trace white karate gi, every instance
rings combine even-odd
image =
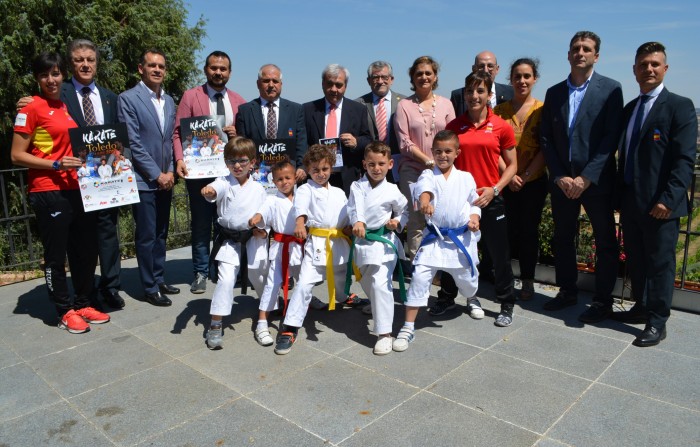
[[[466,257],[445,233],[444,239],[437,238],[432,242],[422,246],[418,250],[413,261],[415,267],[407,297],[406,305],[417,307],[426,306],[433,277],[438,270],[442,270],[452,275],[461,293],[468,298],[474,296],[478,288],[478,272],[476,268],[478,262],[477,243],[480,238],[480,231],[474,232],[468,230],[456,237],[462,242],[470,256],[474,265],[473,277],[472,270]],[[481,209],[471,204],[478,198],[475,182],[471,174],[453,167],[447,180],[439,169],[436,167],[431,170],[424,170],[416,183],[414,193],[416,202],[423,192],[432,192],[434,211],[431,222],[439,228],[457,228],[467,225],[470,215],[475,214],[481,216]],[[427,227],[423,232],[423,239],[429,234]]]
[[[275,196],[268,195],[265,202],[258,212],[262,215],[262,222],[258,225],[261,229],[266,226],[278,233],[293,236],[295,228],[295,214],[293,208],[293,202],[278,191]],[[284,244],[273,239],[269,249],[269,268],[264,288],[260,300],[260,310],[269,312],[278,308],[278,302],[277,297],[283,282],[282,271],[283,250]],[[289,276],[298,281],[302,255],[302,248],[301,244],[293,242],[288,245],[289,255]]]
[[[394,305],[392,276],[397,260],[397,255],[389,244],[355,237],[353,260],[358,267],[362,276],[360,283],[365,293],[370,299],[374,324],[374,331],[376,335],[391,333],[394,314]],[[404,227],[408,219],[407,201],[396,185],[383,180],[373,189],[365,174],[360,180],[352,183],[347,208],[351,226],[358,222],[364,222],[366,230],[376,230],[386,224],[392,217],[399,220],[398,232]],[[399,259],[405,259],[403,247],[396,233],[392,231],[381,236],[394,244],[398,250]]]
[[[309,179],[307,183],[297,189],[294,200],[294,217],[307,216],[307,227],[311,228],[334,229],[341,229],[349,224],[346,206],[347,198],[342,190],[329,184],[323,187]],[[326,280],[326,238],[309,235],[304,246],[304,257],[302,261],[300,275],[289,303],[284,324],[296,327],[302,326],[312,295],[313,286],[318,282]],[[335,282],[336,301],[341,302],[345,300],[344,288],[346,269],[349,253],[349,244],[344,238],[331,238],[330,242],[333,256],[332,260]]]
[[[217,221],[223,228],[240,231],[249,229],[248,220],[255,215],[260,204],[264,202],[267,196],[263,187],[249,178],[242,187],[232,174],[225,177],[220,177],[208,185],[215,189],[217,194],[215,201],[217,206],[218,217]],[[240,266],[240,243],[225,240],[215,258],[218,263],[218,280],[212,298],[210,314],[222,316],[230,315],[233,302],[233,291]],[[250,237],[246,245],[248,264],[248,278],[259,297],[263,290],[265,274],[267,267],[267,238]]]

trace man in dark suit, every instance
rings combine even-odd
[[[71,81],[62,84],[61,99],[66,105],[69,113],[80,127],[117,123],[117,95],[111,91],[95,84],[99,52],[95,44],[89,40],[77,39],[69,44],[68,53],[72,75]],[[121,258],[119,246],[118,229],[119,207],[114,207],[96,212],[97,247],[100,263],[101,276],[98,288],[108,306],[115,308],[124,308],[125,302],[119,294],[120,286]],[[87,107],[92,106],[93,113],[84,114],[86,101],[91,102]]]
[[[224,126],[222,130],[230,138],[236,136],[235,121],[239,106],[245,103],[244,99],[237,93],[225,87],[231,75],[231,59],[224,51],[214,51],[206,57],[204,72],[207,82],[184,92],[177,109],[175,133],[173,139],[174,156],[177,174],[183,178],[187,178],[188,172],[184,159],[180,126],[181,120],[198,116],[217,115],[224,116]],[[208,201],[201,195],[201,189],[213,180],[210,178],[185,179],[189,197],[190,209],[191,247],[194,279],[189,290],[194,294],[201,294],[205,292],[209,270],[210,243],[212,238],[212,231],[217,232],[217,219],[216,204]]]
[[[620,165],[618,171],[618,183],[621,194],[621,218],[625,242],[626,260],[631,278],[632,292],[638,301],[630,311],[613,314],[613,318],[630,322],[641,319],[647,325],[632,344],[642,347],[656,345],[666,337],[666,322],[670,315],[676,266],[675,250],[679,235],[680,217],[688,215],[691,207],[687,191],[692,179],[697,140],[697,116],[691,100],[669,92],[664,86],[663,80],[668,68],[664,46],[657,42],[647,42],[637,49],[633,71],[640,88],[640,96],[624,107],[622,135],[619,141],[620,153]]]
[[[347,69],[337,64],[330,64],[322,71],[322,87],[325,97],[303,105],[308,145],[318,144],[319,140],[326,138],[339,138],[343,165],[340,173],[334,172],[331,176],[330,183],[334,186],[341,187],[349,196],[350,184],[361,177],[362,171],[362,163],[365,147],[371,140],[367,114],[367,110],[363,105],[344,97],[349,77],[349,73]],[[329,121],[336,124],[328,125]]]
[[[175,124],[175,107],[173,99],[163,91],[162,84],[166,74],[166,59],[162,51],[152,48],[142,54],[138,69],[141,76],[141,82],[131,89],[120,94],[118,98],[118,117],[120,121],[126,123],[133,165],[138,187],[140,202],[132,206],[136,226],[135,231],[135,246],[139,272],[144,289],[146,301],[157,306],[170,306],[172,301],[164,294],[177,294],[181,290],[165,283],[164,276],[167,238],[174,180],[173,151],[172,141]]]
[[[255,140],[294,138],[296,145],[295,152],[296,174],[296,181],[300,182],[306,179],[306,173],[303,168],[302,160],[307,148],[307,138],[304,119],[304,113],[300,104],[281,98],[282,86],[282,74],[280,68],[273,64],[268,64],[261,67],[258,73],[257,85],[260,97],[240,106],[236,121],[236,130],[238,135]]]
[[[612,195],[615,178],[615,154],[622,106],[622,92],[620,83],[593,72],[599,56],[600,38],[590,31],[580,31],[571,38],[568,57],[572,72],[566,80],[548,89],[543,108],[541,124],[541,146],[549,170],[554,232],[555,273],[560,292],[543,306],[547,310],[557,310],[577,304],[576,237],[581,206],[583,206],[593,229],[596,247],[595,292],[591,306],[578,317],[583,323],[596,323],[608,317],[612,311],[612,291],[615,284],[618,261],[618,247],[616,238]]]
[[[495,83],[495,80],[500,68],[497,62],[495,54],[489,51],[483,51],[476,55],[474,64],[472,66],[472,72],[475,73],[478,71],[489,73],[494,81],[492,88],[492,94],[490,98],[490,104],[492,109],[497,105],[512,99],[514,93],[512,85]],[[455,110],[456,116],[461,116],[466,112],[466,108],[464,100],[464,87],[452,90],[451,97],[451,101]]]

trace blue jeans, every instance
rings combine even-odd
[[[218,231],[216,204],[208,202],[201,194],[201,189],[209,184],[214,179],[207,178],[203,179],[198,179],[186,180],[186,185],[189,195],[191,222],[191,244],[193,268],[193,274],[201,273],[207,276],[208,272],[210,245],[212,238],[212,228],[214,228],[214,237]]]

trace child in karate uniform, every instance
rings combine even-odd
[[[481,209],[471,204],[478,198],[475,181],[470,173],[461,171],[454,167],[454,161],[459,153],[459,139],[453,131],[444,130],[437,133],[434,139],[432,151],[435,162],[433,169],[425,169],[415,185],[414,196],[418,198],[420,212],[426,215],[427,225],[423,232],[423,240],[413,260],[414,270],[406,304],[406,321],[393,343],[393,351],[405,351],[415,338],[415,321],[419,308],[427,305],[432,279],[438,270],[445,271],[453,276],[460,292],[467,298],[473,297],[478,289],[477,252],[477,243],[480,237],[479,226]]]
[[[231,314],[233,299],[233,291],[238,273],[245,261],[248,273],[247,278],[240,278],[244,284],[249,280],[259,295],[263,289],[265,274],[267,267],[267,234],[265,230],[249,228],[249,220],[265,200],[267,195],[263,187],[250,179],[250,171],[255,162],[256,150],[253,141],[242,137],[235,137],[226,144],[224,151],[224,159],[230,175],[218,179],[201,189],[201,193],[208,201],[216,202],[219,223],[221,230],[213,245],[210,259],[216,263],[216,268],[212,269],[210,264],[210,270],[218,270],[216,287],[213,294],[211,306],[211,327],[207,333],[206,344],[211,349],[222,349],[222,318]],[[244,252],[247,256],[247,262],[243,257]]]

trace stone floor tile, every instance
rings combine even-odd
[[[4,421],[31,413],[60,401],[61,397],[45,382],[35,374],[31,367],[25,363],[20,363],[0,370],[0,382],[2,390],[0,394],[0,421]]]

